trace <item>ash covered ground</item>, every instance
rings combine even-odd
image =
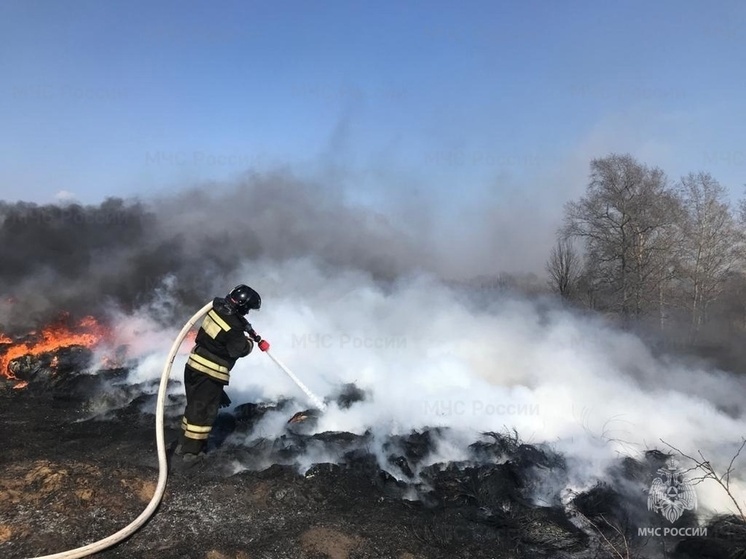
[[[427,462],[444,428],[425,429],[390,437],[381,445],[371,445],[372,433],[316,432],[314,414],[286,425],[282,435],[265,439],[254,427],[267,413],[293,415],[293,402],[240,403],[219,417],[206,459],[190,469],[172,467],[163,501],[153,518],[130,538],[98,556],[110,558],[332,558],[463,558],[737,557],[746,542],[741,523],[723,517],[710,526],[710,537],[646,538],[635,535],[641,521],[662,527],[661,519],[644,508],[650,474],[665,462],[665,455],[651,451],[641,460],[622,458],[609,473],[609,482],[574,495],[550,494],[568,478],[566,459],[547,446],[522,443],[518,432],[485,433],[468,446],[468,459],[449,463]],[[85,348],[68,348],[52,354],[20,359],[12,365],[17,376],[30,383],[21,391],[5,380],[0,388],[0,464],[0,557],[32,557],[59,552],[101,539],[129,524],[146,507],[155,488],[158,473],[154,431],[155,383],[129,384],[126,369],[109,369],[81,375],[78,365],[90,357]],[[173,443],[184,401],[175,389],[167,401],[167,443]],[[345,385],[336,396],[337,406],[354,407],[367,396],[353,385]],[[696,526],[695,516],[685,513],[676,526]],[[326,456],[334,461],[309,463],[308,456]],[[640,493],[640,499],[630,501],[629,491]]]

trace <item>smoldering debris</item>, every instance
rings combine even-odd
[[[644,475],[662,464],[667,455],[651,452],[641,460],[621,456],[606,472],[609,482],[578,491],[569,503],[559,494],[571,478],[566,459],[549,446],[525,443],[515,432],[484,432],[468,448],[466,460],[433,462],[441,442],[452,436],[449,428],[435,427],[387,436],[382,442],[375,432],[302,432],[286,421],[299,404],[287,398],[279,402],[243,403],[221,414],[211,436],[207,459],[188,471],[172,470],[167,493],[158,515],[134,537],[101,555],[105,557],[140,557],[187,552],[174,543],[168,550],[158,547],[158,541],[171,541],[174,528],[188,535],[183,545],[223,553],[289,553],[320,526],[335,527],[327,536],[355,542],[356,556],[367,558],[406,555],[429,557],[556,557],[586,559],[622,543],[639,556],[661,557],[658,543],[640,534],[638,527],[660,524],[660,517],[645,508]],[[134,515],[143,501],[132,501],[132,494],[147,496],[147,479],[154,478],[157,468],[152,431],[152,389],[143,386],[111,413],[90,416],[81,412],[127,374],[112,369],[91,374],[69,374],[77,381],[62,383],[43,373],[32,380],[34,388],[6,393],[0,411],[0,434],[7,443],[3,456],[17,466],[8,475],[37,476],[60,481],[53,511],[24,500],[24,490],[11,478],[0,476],[0,492],[11,497],[0,501],[0,524],[8,538],[0,539],[0,552],[7,556],[31,556],[52,551],[49,540],[33,535],[63,530],[67,536],[54,540],[70,546],[109,534],[116,509]],[[737,537],[744,529],[740,519],[730,518],[713,521],[708,536],[670,538],[668,556],[681,558],[740,549]],[[273,413],[282,418],[285,428],[279,436],[262,436],[261,426]],[[170,414],[166,421],[169,447],[178,433],[178,414]],[[49,409],[54,411],[54,429],[27,429],[22,426],[44,424]],[[64,494],[72,491],[79,503],[74,512]],[[105,522],[91,522],[103,505],[107,512]],[[536,500],[550,486],[556,493],[551,499]],[[44,369],[49,356],[39,355],[37,368]],[[687,516],[677,526],[692,526],[693,517]],[[24,438],[10,435],[19,428],[24,430]],[[171,410],[184,405],[177,397]],[[252,528],[239,529],[250,518]],[[341,393],[357,393],[352,385]],[[197,502],[202,513],[193,514]]]

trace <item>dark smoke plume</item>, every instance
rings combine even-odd
[[[234,186],[206,185],[153,201],[108,199],[99,205],[47,205],[0,203],[0,281],[3,287],[0,308],[0,325],[5,331],[32,327],[62,311],[76,315],[100,312],[113,305],[126,311],[148,302],[172,277],[176,300],[186,306],[198,304],[230,287],[240,266],[255,260],[281,261],[300,257],[311,258],[331,270],[345,268],[363,271],[375,280],[392,280],[419,267],[427,267],[429,260],[422,245],[379,214],[343,203],[344,194],[279,173],[265,176],[251,175]]]

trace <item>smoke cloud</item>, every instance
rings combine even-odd
[[[417,267],[433,267],[423,243],[415,240],[412,233],[390,223],[385,216],[344,203],[342,192],[330,192],[329,186],[303,182],[287,174],[253,175],[234,185],[203,185],[175,195],[148,201],[108,200],[98,206],[14,204],[0,203],[0,277],[5,295],[0,303],[0,323],[6,330],[29,328],[63,309],[74,314],[97,312],[116,306],[129,312],[156,299],[153,292],[171,277],[179,278],[173,287],[179,304],[193,305],[204,299],[204,294],[217,289],[220,294],[242,280],[236,273],[243,262],[259,259],[278,261],[300,257],[311,257],[330,269],[347,268],[361,270],[376,280],[389,281]]]
[[[265,329],[286,364],[299,374],[316,394],[331,395],[341,383],[354,383],[369,394],[369,398],[344,410],[333,405],[320,419],[316,430],[402,434],[428,427],[449,428],[433,461],[465,459],[467,445],[486,431],[517,431],[526,442],[548,445],[570,459],[571,485],[581,490],[606,477],[608,468],[621,456],[640,458],[649,449],[670,450],[662,440],[696,457],[698,450],[724,468],[739,446],[746,428],[742,398],[745,380],[726,373],[654,356],[640,338],[613,328],[601,320],[574,313],[548,302],[496,295],[490,304],[478,304],[458,288],[448,287],[426,276],[411,277],[386,290],[354,274],[326,277],[306,261],[255,269],[259,277],[274,276],[278,282],[271,310],[257,316],[255,323]],[[247,400],[275,399],[292,394],[302,401],[303,395],[268,359],[253,356],[238,363],[231,389]],[[717,508],[728,505],[720,488],[699,486],[703,506]],[[733,478],[734,488],[742,490],[742,480]]]
[[[666,449],[661,439],[694,456],[700,451],[723,470],[740,445],[745,428],[742,378],[705,366],[654,355],[640,338],[616,329],[600,318],[581,315],[542,298],[531,300],[501,292],[452,285],[447,253],[438,252],[438,243],[405,224],[345,202],[345,194],[280,173],[248,177],[238,185],[196,188],[174,196],[146,201],[109,200],[99,206],[0,204],[0,280],[4,286],[0,322],[5,330],[22,329],[63,310],[109,316],[116,342],[127,345],[136,360],[132,382],[158,378],[171,342],[186,318],[213,297],[244,281],[262,293],[263,310],[248,317],[273,350],[314,392],[329,399],[345,383],[356,383],[368,396],[346,409],[332,403],[314,429],[372,434],[375,451],[385,466],[383,443],[391,436],[431,427],[444,427],[428,463],[465,458],[467,446],[485,432],[515,430],[528,443],[548,445],[568,458],[571,488],[584,489],[607,477],[609,467],[621,456],[639,457],[650,448]],[[268,359],[259,352],[237,362],[229,389],[233,402],[259,402],[294,397],[298,411],[304,407],[304,394]],[[268,413],[247,440],[281,434],[287,414]],[[726,510],[730,507],[721,489],[702,484],[697,489],[703,508]],[[746,496],[743,479],[735,472],[730,482],[740,501]],[[183,354],[175,363],[175,377],[185,363]],[[308,462],[329,457],[321,454],[308,457]]]
[[[378,456],[380,466],[399,478],[401,474],[387,459],[391,437],[439,427],[436,447],[419,466],[469,459],[469,446],[487,432],[517,432],[523,441],[550,449],[566,457],[569,475],[544,484],[535,499],[550,503],[566,491],[585,491],[599,482],[612,483],[612,471],[622,457],[641,459],[648,450],[672,451],[669,444],[694,457],[699,451],[724,472],[741,443],[746,424],[742,395],[746,383],[741,377],[688,362],[654,355],[641,338],[619,330],[600,319],[577,313],[546,300],[531,300],[507,294],[493,294],[489,303],[460,287],[449,286],[428,274],[412,274],[386,284],[376,283],[365,272],[350,270],[333,275],[310,258],[282,262],[254,261],[239,271],[268,296],[262,310],[248,316],[258,331],[272,343],[273,352],[330,406],[319,418],[312,432],[348,432],[371,437],[367,449]],[[235,435],[230,442],[251,447],[260,439],[281,437],[289,415],[312,405],[298,387],[269,359],[259,352],[237,362],[228,391],[234,402],[274,402],[293,397],[293,408],[267,413],[249,435]],[[163,342],[135,372],[137,381],[157,378],[176,330],[160,333]],[[696,485],[701,512],[731,510],[727,495],[712,482]],[[351,382],[367,394],[364,400],[342,408],[333,401],[341,386]],[[338,461],[327,448],[310,448],[298,464],[301,471],[320,461]],[[745,482],[736,470],[731,477],[731,488],[739,500],[746,498]],[[179,376],[186,358],[183,354],[174,365],[175,376]],[[681,458],[684,468],[693,466]]]

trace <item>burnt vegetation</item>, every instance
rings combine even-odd
[[[303,422],[289,423],[285,434],[268,440],[252,430],[266,413],[290,413],[295,403],[284,401],[273,404],[244,404],[221,416],[211,438],[209,459],[188,471],[173,470],[161,511],[138,536],[100,555],[107,557],[329,557],[532,557],[573,556],[587,547],[589,536],[573,524],[559,503],[548,506],[533,504],[531,494],[544,472],[563,471],[564,463],[550,452],[523,444],[512,434],[490,433],[472,446],[472,459],[462,463],[426,463],[445,431],[432,429],[391,438],[385,445],[389,467],[382,467],[369,448],[371,434],[327,433],[308,434]],[[95,375],[68,374],[64,386],[50,379],[41,359],[26,391],[6,390],[0,425],[5,444],[0,489],[0,549],[5,557],[25,557],[62,550],[109,534],[134,518],[152,493],[157,467],[152,431],[153,387],[126,384],[122,370],[104,370]],[[168,438],[174,439],[183,400],[177,395],[168,402]],[[55,429],[42,430],[34,436],[20,437],[13,433],[43,423],[49,412],[54,416]],[[302,457],[313,448],[335,458],[334,462],[321,462],[299,467]],[[311,537],[323,530],[326,538]]]
[[[138,534],[100,555],[109,558],[190,557],[245,559],[259,557],[420,559],[424,558],[563,559],[746,556],[746,533],[742,517],[720,517],[710,521],[708,536],[652,540],[637,534],[637,526],[661,526],[661,519],[644,506],[651,477],[669,456],[653,451],[639,459],[619,458],[605,483],[567,495],[559,491],[569,484],[569,465],[550,445],[529,445],[515,432],[484,432],[468,448],[468,458],[459,462],[432,462],[439,443],[450,435],[447,428],[430,428],[376,440],[374,433],[315,432],[316,414],[287,400],[261,403],[246,402],[221,415],[211,434],[209,458],[187,471],[173,470],[160,512]],[[362,270],[375,281],[388,282],[427,265],[430,257],[387,221],[363,218],[357,211],[332,205],[288,177],[258,177],[219,198],[206,198],[193,193],[148,204],[112,199],[96,206],[0,204],[0,278],[5,290],[0,306],[0,330],[15,336],[50,320],[63,309],[74,317],[102,314],[111,304],[127,312],[155,299],[164,288],[178,304],[154,319],[178,322],[243,263],[254,259],[311,256],[324,266]],[[741,337],[746,333],[745,203],[734,209],[724,188],[706,172],[693,173],[673,183],[663,172],[624,154],[592,160],[586,194],[565,206],[564,223],[547,261],[547,277],[495,275],[458,283],[467,302],[478,305],[493,294],[518,291],[543,298],[553,292],[568,306],[604,315],[622,327],[639,332],[655,348],[707,358],[727,370],[739,372],[746,361]],[[157,463],[152,430],[156,385],[129,383],[126,364],[83,374],[91,365],[91,351],[74,346],[10,362],[10,373],[27,384],[23,389],[0,376],[0,556],[21,557],[57,552],[107,536],[138,515],[154,491]],[[167,402],[167,440],[174,441],[184,403],[177,386]],[[370,395],[350,383],[332,395],[340,409],[351,409]],[[281,414],[289,420],[280,436],[265,436],[256,425],[269,414]],[[697,518],[687,512],[676,526],[696,526]],[[228,231],[214,226],[215,216],[236,226]],[[0,358],[11,344],[0,341]],[[354,226],[360,235],[340,235]],[[308,223],[322,224],[310,235]]]
[[[640,459],[620,458],[608,472],[608,482],[574,493],[561,493],[570,482],[570,465],[549,445],[528,444],[515,432],[484,432],[469,446],[466,458],[457,462],[432,461],[438,446],[449,437],[450,428],[427,428],[375,441],[374,433],[315,432],[316,411],[296,413],[298,402],[285,401],[239,404],[229,413],[221,413],[210,437],[208,458],[189,468],[172,467],[166,494],[157,515],[133,537],[99,555],[114,558],[162,557],[435,558],[467,557],[500,559],[622,557],[733,557],[745,551],[746,531],[741,518],[715,518],[706,537],[651,538],[638,535],[638,526],[662,526],[662,519],[645,506],[650,477],[670,455],[652,450]],[[5,444],[0,459],[0,554],[5,557],[30,557],[70,548],[110,535],[136,517],[152,495],[158,470],[153,428],[157,382],[131,383],[126,368],[101,369],[94,374],[80,374],[90,363],[90,352],[73,347],[13,361],[13,368],[29,385],[18,391],[10,381],[0,381],[0,435]],[[171,451],[175,442],[184,401],[177,381],[173,381],[166,405],[166,439]],[[336,405],[349,409],[365,401],[366,393],[348,384],[336,394]],[[281,435],[268,437],[256,427],[269,413],[289,418]],[[694,513],[686,513],[674,526],[698,526]]]

